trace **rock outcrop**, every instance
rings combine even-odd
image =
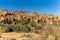
[[[44,14],[40,14],[36,13],[34,14],[30,14],[26,11],[21,11],[17,12],[19,11],[15,12],[9,12],[5,10],[0,10],[0,22],[11,24],[19,24],[21,20],[26,19],[30,22],[32,22],[32,20],[37,24],[45,23],[46,24],[54,24],[59,25],[60,23],[60,16],[56,16]]]

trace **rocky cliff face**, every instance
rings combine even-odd
[[[60,24],[60,16],[47,15],[47,14],[37,14],[38,13],[30,14],[27,12],[26,11],[20,11],[20,12],[9,12],[5,10],[0,10],[0,22],[3,22],[3,23],[8,23],[8,24],[18,24],[21,23],[21,20],[27,19],[28,23],[30,23],[34,21],[37,24],[45,23],[45,24],[56,24],[56,25],[59,25]],[[34,20],[32,21],[32,20]]]

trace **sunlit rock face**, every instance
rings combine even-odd
[[[29,19],[30,22],[32,22],[32,20],[37,24],[45,23],[48,24],[54,24],[59,25],[60,23],[60,16],[57,16],[44,14],[32,13],[31,15],[29,12],[25,11],[21,11],[11,12],[4,10],[0,10],[0,22],[4,22],[5,23],[12,22],[8,24],[15,24],[20,23],[20,20],[27,19]]]
[[[0,10],[0,22],[1,22],[5,19],[6,15],[8,12],[5,10]]]
[[[0,14],[1,16],[5,16],[8,12],[5,10],[0,10]]]

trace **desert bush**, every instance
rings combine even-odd
[[[36,30],[33,32],[39,34],[40,33],[39,30]]]
[[[2,32],[12,32],[13,31],[12,26],[8,25],[10,26],[7,25],[5,26],[0,27],[2,28]]]
[[[37,26],[36,24],[36,27],[32,27],[32,26],[28,24],[24,25],[20,25],[18,24],[14,25],[8,24],[0,24],[0,32],[35,32],[39,33],[39,31],[43,29],[41,26]]]
[[[14,25],[12,28],[14,32],[19,32],[20,31],[20,27],[22,26],[18,25]]]
[[[14,25],[12,28],[14,32],[30,32],[31,30],[31,26],[27,25]]]
[[[25,32],[30,32],[31,31],[31,27],[28,25],[24,25],[20,27],[20,31]]]
[[[14,25],[4,24],[0,24],[0,30],[2,30],[2,32],[30,32],[31,30],[31,26],[29,25],[17,25],[19,24]]]
[[[40,26],[36,26],[35,29],[36,30],[42,30],[44,28]]]
[[[1,31],[0,32],[12,32],[13,31],[12,27],[13,26],[9,24],[5,24],[1,23],[0,25],[0,29]]]
[[[31,20],[30,24],[32,27],[36,27],[36,24],[34,20],[32,18],[32,22]]]
[[[32,32],[40,34],[38,33],[42,32],[43,28],[42,26],[37,26],[35,27],[34,27]]]
[[[6,25],[4,24],[0,24],[0,29],[1,31],[0,32],[6,32],[5,28],[6,29],[5,27],[4,29],[4,25],[6,28]]]
[[[11,27],[7,27],[6,32],[13,32],[13,28]]]

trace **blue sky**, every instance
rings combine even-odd
[[[0,0],[0,10],[4,10],[13,11],[21,10],[19,11],[23,10],[27,11],[31,13],[35,12],[48,14],[59,15],[60,17],[60,0]]]

